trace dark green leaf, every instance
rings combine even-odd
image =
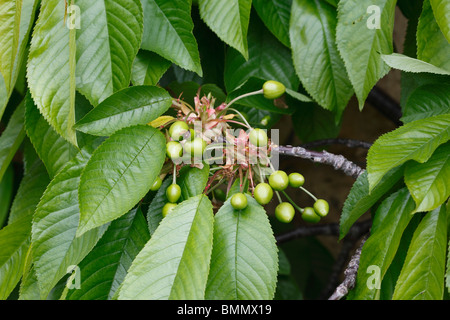
[[[171,62],[165,59],[153,52],[148,51],[144,50],[140,50],[137,55],[133,63],[131,78],[133,85],[156,85],[159,81],[162,76],[172,64]]]
[[[127,271],[135,257],[144,246],[149,239],[149,234],[145,219],[141,210],[138,208],[133,210],[116,220],[112,222],[105,233],[92,250],[79,264],[81,280],[79,289],[73,289],[68,292],[65,300],[106,300],[111,299],[126,275]]]
[[[194,27],[191,16],[191,2],[182,0],[148,0],[142,2],[144,14],[144,30],[141,48],[155,52],[166,59],[171,61],[183,68],[195,72],[201,76],[202,72],[197,45],[196,41],[192,33]]]
[[[253,0],[252,3],[258,14],[266,26],[285,46],[290,47],[289,32],[289,28],[290,12],[291,8],[292,0]]]

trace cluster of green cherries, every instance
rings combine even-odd
[[[292,221],[295,215],[295,208],[301,212],[301,216],[304,221],[315,223],[319,222],[321,218],[326,216],[329,212],[329,205],[327,201],[323,199],[318,199],[308,191],[302,187],[305,181],[304,176],[299,173],[295,172],[288,175],[283,170],[278,170],[271,173],[268,179],[268,183],[262,182],[256,185],[253,191],[253,196],[258,203],[262,205],[268,204],[273,199],[274,191],[278,192],[282,192],[288,197],[284,191],[288,186],[295,188],[301,188],[311,196],[315,201],[313,207],[308,207],[302,208],[298,206],[289,198],[289,202],[283,202],[279,196],[280,203],[275,210],[275,216],[280,222],[288,223]],[[249,135],[249,142],[258,147],[266,146],[268,142],[267,134],[264,130],[256,128],[251,131]],[[233,195],[230,202],[234,209],[239,210],[244,210],[247,206],[247,197],[241,192]]]
[[[295,215],[295,208],[299,211],[303,220],[307,222],[316,223],[329,212],[329,205],[327,201],[323,199],[318,199],[302,187],[305,181],[303,175],[295,172],[288,175],[283,170],[278,170],[272,172],[268,179],[268,183],[262,181],[253,188],[253,198],[261,205],[266,205],[271,201],[275,191],[280,202],[275,209],[275,216],[280,222],[288,223],[292,221]],[[195,137],[194,129],[190,129],[187,123],[183,121],[177,120],[169,127],[169,135],[171,139],[166,145],[166,152],[169,159],[176,163],[183,156],[183,151],[192,156],[202,155],[207,145],[205,141],[200,137]],[[284,191],[289,186],[295,188],[301,188],[315,200],[313,207],[309,207],[301,208],[292,201]],[[177,203],[181,196],[181,189],[174,179],[173,183],[167,187],[165,192],[168,202],[163,206],[162,213],[163,217],[167,216],[177,205]],[[267,81],[264,85],[261,91],[267,99],[274,99],[280,97],[285,91],[284,85],[276,81]],[[268,145],[268,138],[265,131],[254,127],[249,134],[249,142],[257,147],[263,147]],[[233,195],[230,200],[232,207],[236,210],[244,210],[248,205],[247,197],[244,193],[240,192]],[[160,177],[157,177],[150,190],[155,191],[161,187],[162,181]],[[284,203],[278,193],[282,191],[289,201]],[[183,145],[179,142],[184,140]]]
[[[302,187],[305,181],[304,176],[299,173],[295,172],[288,175],[283,170],[276,170],[268,177],[268,183],[264,182],[257,184],[253,191],[253,197],[259,204],[264,205],[268,204],[272,199],[275,191],[284,191],[287,187],[300,188]],[[314,223],[319,222],[321,218],[326,216],[329,212],[329,205],[327,201],[323,199],[318,199],[314,197],[315,201],[313,207],[308,207],[302,208],[290,202],[280,202],[275,209],[275,216],[280,222],[288,223],[292,221],[295,215],[295,208],[301,212],[301,216],[304,221]],[[246,208],[248,203],[247,198],[243,193],[236,193],[231,198],[230,202],[233,208],[237,210],[242,210]]]

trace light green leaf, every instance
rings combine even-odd
[[[292,47],[292,53],[295,69],[306,91],[324,108],[332,111],[336,114],[336,119],[340,119],[341,115],[353,93],[352,85],[348,79],[344,63],[340,56],[336,45],[335,38],[337,20],[335,8],[327,3],[318,0],[308,1],[294,0],[292,6],[290,24],[290,35]]]
[[[371,1],[369,5],[366,1],[354,0],[340,0],[338,7],[338,21],[336,29],[336,39],[338,48],[345,63],[349,78],[352,84],[359,102],[360,109],[363,108],[365,100],[375,84],[389,71],[389,67],[382,60],[380,54],[389,54],[393,52],[393,29],[396,0],[379,0]],[[380,17],[376,12],[367,9],[378,8],[380,12]],[[376,23],[379,17],[379,28],[378,30]]]
[[[77,144],[75,131],[72,127],[75,122],[75,58],[76,53],[75,36],[75,29],[69,29],[64,25],[65,7],[64,2],[59,0],[48,0],[41,3],[40,13],[34,29],[30,50],[27,69],[27,78],[31,94],[37,106],[44,117],[48,121],[58,134],[76,146]]]
[[[42,116],[31,98],[30,94],[27,94],[25,101],[25,128],[28,136],[39,157],[43,162],[46,167],[50,177],[54,177],[78,152],[78,149],[64,139],[58,134],[53,129]]]
[[[423,3],[423,10],[418,22],[417,33],[417,58],[427,62],[435,66],[450,72],[450,44],[441,31],[437,23],[429,0],[425,0]],[[450,5],[448,7],[450,10]]]
[[[385,194],[403,177],[403,167],[392,168],[387,174],[385,174],[379,184],[376,185],[373,190],[369,193],[369,184],[367,171],[364,171],[358,178],[352,187],[348,195],[344,204],[340,220],[340,239],[342,239],[347,233],[352,225],[380,199]]]
[[[0,247],[0,300],[5,300],[16,286],[22,276],[28,249],[30,243],[31,223],[31,216],[26,216],[12,223],[0,230],[0,243],[2,244]]]
[[[233,0],[229,1],[213,0],[199,0],[199,9],[201,17],[204,21],[217,35],[221,40],[241,53],[245,59],[248,59],[247,35],[251,8],[252,0]]]
[[[206,291],[206,299],[233,300],[250,300],[273,299],[276,287],[278,268],[278,254],[272,229],[265,210],[252,197],[247,195],[248,205],[244,210],[234,210],[228,199],[215,215],[214,230],[214,243],[210,269]]]
[[[53,288],[63,276],[67,274],[69,267],[78,264],[89,252],[94,246],[105,230],[105,228],[99,228],[91,230],[80,237],[75,237],[79,221],[78,188],[81,173],[89,160],[89,153],[83,150],[61,170],[49,184],[39,203],[33,216],[32,235],[32,256],[40,291],[41,299],[45,299]]]
[[[363,300],[371,300],[378,299],[379,290],[372,286],[373,282],[373,271],[370,267],[377,266],[379,273],[375,274],[380,276],[376,280],[381,282],[395,255],[399,246],[402,235],[412,217],[411,213],[414,209],[415,204],[406,187],[386,198],[382,203],[377,210],[374,217],[370,236],[365,243],[362,250],[358,272],[356,281],[357,285],[352,295],[352,299]]]
[[[156,85],[159,81],[162,76],[168,69],[172,64],[171,62],[163,58],[156,53],[144,50],[140,50],[137,55],[133,63],[131,76],[131,80],[134,85]]]
[[[407,72],[418,73],[422,73],[422,72],[438,74],[443,75],[450,75],[450,72],[441,68],[435,66],[427,62],[409,57],[401,54],[393,53],[389,55],[382,54],[381,56],[384,61],[391,67],[397,69]]]
[[[288,88],[286,88],[286,94],[299,101],[304,102],[313,102],[313,100],[309,97],[303,94],[296,91],[292,90]]]
[[[75,4],[80,8],[80,29],[76,29],[76,45],[77,49],[76,64],[77,89],[88,98],[91,103],[95,106],[113,93],[123,88],[128,87],[130,82],[132,65],[141,43],[143,28],[143,14],[140,0],[100,0],[95,1],[87,0],[76,0]]]
[[[135,125],[144,125],[154,120],[168,110],[172,103],[172,98],[164,89],[153,86],[133,86],[124,89],[114,94],[106,99],[75,124],[75,128],[80,131],[90,134],[100,136],[109,136],[115,132],[123,128]]]
[[[426,162],[422,164],[413,161],[407,162],[405,170],[405,182],[413,197],[417,206],[414,212],[424,212],[434,210],[450,197],[450,187],[449,183],[450,179],[450,143],[445,144],[440,146]]]
[[[445,37],[450,44],[450,2],[447,0],[430,0],[431,5],[436,21]]]
[[[409,96],[402,108],[402,116],[401,121],[405,123],[438,115],[448,113],[450,113],[450,94],[449,85],[444,83],[436,83],[432,84],[426,84],[415,88]]]
[[[39,201],[50,181],[48,174],[44,165],[41,160],[37,158],[26,173],[20,184],[17,192],[12,204],[10,211],[8,222],[10,224],[20,219],[25,216],[32,216]]]
[[[1,180],[6,170],[10,164],[13,158],[21,144],[25,136],[24,121],[24,114],[25,110],[24,104],[23,100],[16,108],[10,119],[6,128],[0,135],[0,180]]]
[[[38,1],[34,0],[5,0],[0,3],[0,95],[0,119],[1,119],[9,97],[13,90],[21,69],[26,52],[26,48]]]
[[[81,278],[80,288],[69,290],[65,300],[110,300],[125,277],[128,269],[134,259],[149,239],[149,233],[144,216],[138,207],[118,219],[112,222],[105,233],[92,250],[83,260],[79,265]]]
[[[149,190],[160,171],[165,160],[165,138],[159,131],[152,127],[139,125],[122,129],[116,132],[101,145],[94,152],[81,176],[79,191],[80,211],[80,222],[77,232],[77,237],[91,229],[102,225],[115,219],[128,212]]]
[[[285,46],[290,47],[289,32],[289,25],[290,15],[292,0],[253,0],[252,3],[258,14],[266,26]]]
[[[246,60],[239,52],[232,48],[228,48],[225,63],[224,80],[227,91],[230,92],[236,89],[251,77],[255,77],[266,80],[275,80],[281,82],[288,88],[296,90],[299,85],[299,81],[293,67],[292,60],[291,51],[280,43],[275,37],[270,34],[259,19],[255,17],[250,25],[248,33],[248,50],[249,56]]]
[[[204,299],[205,289],[207,279],[212,248],[214,218],[211,203],[204,194],[191,198],[179,204],[163,219],[150,240],[141,251],[133,262],[119,292],[119,299],[154,299],[158,300],[165,299],[183,300],[190,299]]]
[[[445,205],[427,213],[415,231],[405,261],[404,266],[399,276],[393,296],[393,300],[440,300],[443,298],[444,288],[445,264],[447,240],[447,215]]]
[[[444,114],[411,122],[401,127],[378,138],[369,150],[367,160],[367,166],[369,185],[369,191],[372,191],[386,173],[393,168],[401,165],[409,160],[414,160],[420,163],[426,162],[438,146],[446,142],[450,139],[450,114]]]
[[[203,168],[201,169],[194,167],[185,166],[180,170],[179,177],[177,181],[181,189],[181,194],[180,201],[186,200],[197,195],[201,194],[204,190],[208,181],[209,175],[209,165],[204,163],[203,164]]]
[[[196,40],[192,32],[194,25],[191,16],[191,2],[183,0],[144,0],[142,3],[144,14],[144,28],[141,48],[152,51],[164,58],[173,62],[183,68],[195,72],[202,77],[202,71],[198,49]]]

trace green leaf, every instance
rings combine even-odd
[[[364,244],[361,254],[360,263],[356,281],[357,285],[352,295],[352,299],[363,300],[371,300],[378,299],[379,290],[369,285],[374,280],[381,282],[395,255],[399,246],[404,231],[412,217],[411,213],[414,209],[415,204],[408,191],[407,188],[403,188],[383,201],[375,213],[370,236]],[[374,275],[370,267],[374,267],[378,268],[375,276],[380,276],[376,279],[373,279]]]
[[[450,143],[445,144],[440,146],[426,162],[422,164],[413,161],[407,162],[405,170],[405,182],[413,197],[417,206],[414,212],[424,212],[434,210],[446,201],[450,195],[450,187],[448,182],[450,181]]]
[[[79,265],[81,278],[80,288],[70,290],[66,296],[66,300],[110,300],[113,296],[125,277],[128,269],[134,259],[149,239],[149,233],[146,222],[141,210],[136,208],[118,219],[112,222],[105,233],[93,249],[83,260]]]
[[[198,83],[191,81],[179,83],[180,82],[173,82],[168,85],[169,89],[174,97],[179,97],[186,102],[192,105],[194,104],[194,100],[198,92],[200,97],[210,94],[217,99],[215,105],[216,106],[225,101],[226,96],[221,88],[214,84],[205,84],[199,85]]]
[[[362,109],[365,101],[369,93],[375,84],[389,71],[389,67],[382,60],[380,54],[389,54],[393,52],[393,28],[396,0],[379,0],[371,1],[369,5],[366,1],[352,0],[340,0],[338,7],[338,21],[336,29],[336,40],[339,51],[345,63],[349,78],[352,84],[359,102],[360,109]],[[378,17],[375,12],[367,10],[372,8],[379,8],[380,12],[379,23],[379,29],[371,27]]]
[[[429,0],[425,0],[423,4],[423,10],[418,22],[417,33],[417,58],[450,72],[450,42],[445,38],[436,22]],[[448,7],[450,10],[450,5]]]
[[[3,226],[8,216],[13,194],[14,173],[12,167],[13,166],[9,166],[5,172],[5,173],[0,181],[0,193],[2,196],[2,200],[0,203],[0,230]]]
[[[36,159],[33,163],[30,168],[25,174],[20,184],[17,192],[12,204],[10,211],[8,222],[10,224],[20,219],[25,216],[32,216],[39,201],[50,181],[48,174],[45,167],[40,159]]]
[[[440,83],[436,83],[434,84],[425,84],[414,89],[407,99],[402,108],[402,114],[401,122],[406,123],[438,115],[448,113],[450,113],[450,92],[448,89],[448,84]]]
[[[292,53],[295,69],[306,91],[324,108],[332,111],[336,114],[336,118],[340,119],[341,115],[353,93],[352,85],[347,77],[345,65],[339,54],[335,40],[336,26],[337,22],[336,9],[332,6],[322,1],[317,0],[309,1],[294,0],[292,6],[290,24],[290,34],[292,46]]]
[[[25,102],[25,127],[27,134],[37,153],[45,165],[50,177],[54,177],[78,152],[77,148],[57,134],[40,113],[29,94],[26,95]]]
[[[293,89],[297,89],[299,85],[299,81],[295,73],[292,62],[291,51],[280,43],[275,37],[270,34],[259,19],[253,18],[248,31],[248,59],[245,59],[239,52],[232,48],[228,48],[225,63],[224,80],[227,91],[230,92],[236,89],[251,77],[254,77],[266,80],[275,80],[281,82],[288,88]]]
[[[430,0],[431,5],[436,21],[445,37],[448,42],[450,43],[450,2],[447,0]]]
[[[103,0],[99,1],[81,0],[76,0],[75,4],[80,8],[80,29],[76,31],[76,65],[77,89],[88,98],[91,103],[95,106],[113,93],[123,88],[128,87],[130,82],[132,65],[141,43],[143,28],[143,14],[140,0]],[[69,14],[68,19],[72,19]]]
[[[247,60],[249,56],[248,54],[247,35],[250,15],[252,0],[233,0],[224,2],[220,0],[199,0],[199,9],[201,17],[206,24],[214,31],[221,40],[241,53]]]
[[[450,75],[450,72],[441,68],[435,66],[427,62],[409,57],[401,54],[393,53],[389,55],[382,54],[381,56],[384,61],[391,67],[397,69],[407,72],[418,73],[422,73],[422,72],[438,74],[443,75]]]
[[[123,128],[136,125],[144,125],[154,120],[168,110],[172,103],[172,99],[165,89],[153,86],[133,86],[124,89],[114,94],[106,99],[75,124],[75,128],[80,131],[90,134],[100,136],[109,136],[115,132]]]
[[[445,205],[427,213],[419,225],[414,234],[405,261],[404,266],[399,277],[393,296],[393,300],[440,300],[443,298],[444,288],[445,263],[447,244],[447,215]]]
[[[81,173],[89,160],[89,153],[83,150],[61,170],[49,184],[40,201],[33,216],[32,237],[32,256],[40,291],[41,299],[45,299],[51,290],[68,271],[69,267],[78,264],[89,252],[94,246],[105,230],[105,228],[98,228],[85,233],[80,237],[75,237],[79,221],[78,188]]]
[[[13,90],[18,77],[22,68],[22,64],[26,55],[26,48],[38,1],[34,0],[6,0],[1,2],[0,7],[0,21],[2,21],[0,28],[0,119],[1,119],[9,97]]]
[[[172,64],[171,62],[163,58],[156,53],[144,50],[140,50],[137,55],[133,63],[131,76],[131,80],[134,85],[156,85],[160,79],[167,70]]]
[[[26,216],[12,223],[0,230],[0,243],[2,244],[0,247],[0,300],[5,300],[16,286],[22,276],[23,270],[28,249],[30,243],[31,221],[31,216]]]
[[[81,176],[79,191],[80,213],[80,222],[77,232],[78,237],[86,231],[104,224],[113,220],[128,212],[149,190],[155,179],[159,174],[165,159],[165,137],[157,130],[150,126],[143,126],[139,125],[122,129],[116,132],[101,145],[94,152]]]
[[[5,172],[10,164],[12,159],[16,153],[22,142],[25,136],[24,123],[24,102],[22,101],[16,108],[10,119],[6,128],[0,135],[0,180],[1,180]]]
[[[378,183],[370,193],[369,190],[369,184],[367,171],[364,171],[358,178],[352,187],[345,201],[340,220],[340,239],[342,239],[348,232],[352,225],[380,199],[403,177],[403,167],[392,168],[387,174],[385,174],[379,184]]]
[[[179,174],[179,178],[177,178],[177,182],[181,189],[181,194],[180,201],[186,200],[190,198],[201,194],[204,190],[208,181],[209,175],[209,165],[204,163],[203,164],[203,168],[201,169],[194,167],[185,166],[180,170]]]
[[[295,112],[292,116],[292,121],[295,133],[300,139],[304,143],[316,140],[332,138],[336,138],[340,131],[341,125],[335,123],[335,115],[330,111],[323,108],[315,103],[296,103],[297,104],[292,104],[295,108]]]
[[[202,77],[202,71],[197,44],[192,32],[194,26],[191,16],[191,2],[182,0],[148,0],[142,2],[144,14],[144,28],[141,48],[152,51],[164,58],[173,62],[183,68],[195,72]]]
[[[391,169],[401,165],[409,160],[414,160],[420,163],[425,163],[433,153],[436,148],[450,139],[450,114],[444,114],[411,122],[401,127],[378,138],[369,150],[367,160],[367,166],[369,185],[369,191],[372,191],[386,173]]]
[[[76,53],[75,42],[75,29],[70,30],[64,26],[65,7],[64,2],[57,0],[42,1],[39,17],[34,29],[30,50],[27,69],[27,78],[31,94],[37,106],[44,117],[61,136],[76,146],[77,144],[75,131],[72,127],[75,122],[75,58]]]
[[[233,300],[250,300],[273,299],[276,287],[278,268],[278,252],[272,229],[265,210],[252,197],[247,195],[248,205],[246,209],[238,211],[233,209],[229,198],[215,215],[214,230],[214,245],[211,260],[211,264],[206,291],[206,299]]]
[[[292,90],[288,88],[286,88],[286,94],[295,99],[302,102],[313,102],[313,100],[309,97],[303,94],[296,91]]]
[[[290,12],[291,10],[292,0],[286,0],[288,1],[280,0],[253,0],[252,3],[262,21],[263,21],[265,25],[278,39],[282,43],[286,46],[290,48],[289,29]]]
[[[179,204],[163,219],[150,240],[141,251],[133,262],[119,292],[119,299],[131,299],[135,300],[142,299],[183,299],[204,299],[205,289],[207,279],[212,248],[214,218],[211,203],[204,194],[191,198]]]

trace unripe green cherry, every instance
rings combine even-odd
[[[217,200],[224,201],[226,200],[226,196],[225,192],[221,189],[217,189],[215,190],[214,191],[214,195]]]
[[[280,170],[273,172],[269,177],[269,183],[272,188],[277,191],[282,191],[287,188],[289,183],[289,179],[287,175],[284,171]]]
[[[246,195],[242,193],[235,193],[231,198],[230,202],[233,208],[237,210],[242,210],[246,208],[248,204],[248,201]]]
[[[191,141],[186,141],[186,142],[184,146],[185,152],[186,152],[192,156],[202,156],[205,149],[207,145],[206,141],[199,137],[195,138]]]
[[[178,141],[182,140],[183,136],[184,133],[189,130],[189,127],[187,123],[183,121],[176,121],[170,126],[169,130],[169,134],[173,140]]]
[[[171,202],[167,203],[163,206],[162,213],[163,217],[165,217],[178,205],[175,203],[169,203]]]
[[[280,97],[284,94],[286,90],[285,86],[281,83],[277,81],[271,80],[267,81],[263,84],[263,94],[265,98],[270,99],[275,99]]]
[[[162,183],[162,179],[158,176],[152,185],[150,189],[151,191],[155,191],[159,189],[160,188]]]
[[[313,206],[314,210],[319,216],[324,217],[329,213],[329,205],[327,201],[323,199],[318,199],[314,204]]]
[[[304,184],[305,180],[304,176],[299,173],[293,173],[289,174],[289,185],[292,187],[296,188],[300,187]]]
[[[266,134],[265,130],[258,128],[254,128],[256,129],[252,129],[249,134],[249,139],[250,143],[257,147],[262,147],[267,146],[268,140],[267,134]]]
[[[255,188],[253,193],[255,199],[259,204],[264,205],[268,204],[271,200],[273,196],[273,191],[270,185],[266,183],[259,183]]]
[[[166,196],[169,201],[170,202],[174,203],[178,201],[181,195],[181,189],[179,185],[177,184],[171,184],[166,190]]]
[[[312,207],[305,207],[303,211],[301,216],[303,220],[307,222],[316,223],[320,221],[320,217],[315,211]]]
[[[293,206],[288,202],[281,202],[275,209],[275,217],[280,221],[284,223],[288,223],[292,221],[293,219],[295,214],[295,210]]]
[[[172,160],[176,160],[180,158],[182,156],[183,152],[183,146],[177,141],[169,141],[166,145],[166,153],[168,157]]]

